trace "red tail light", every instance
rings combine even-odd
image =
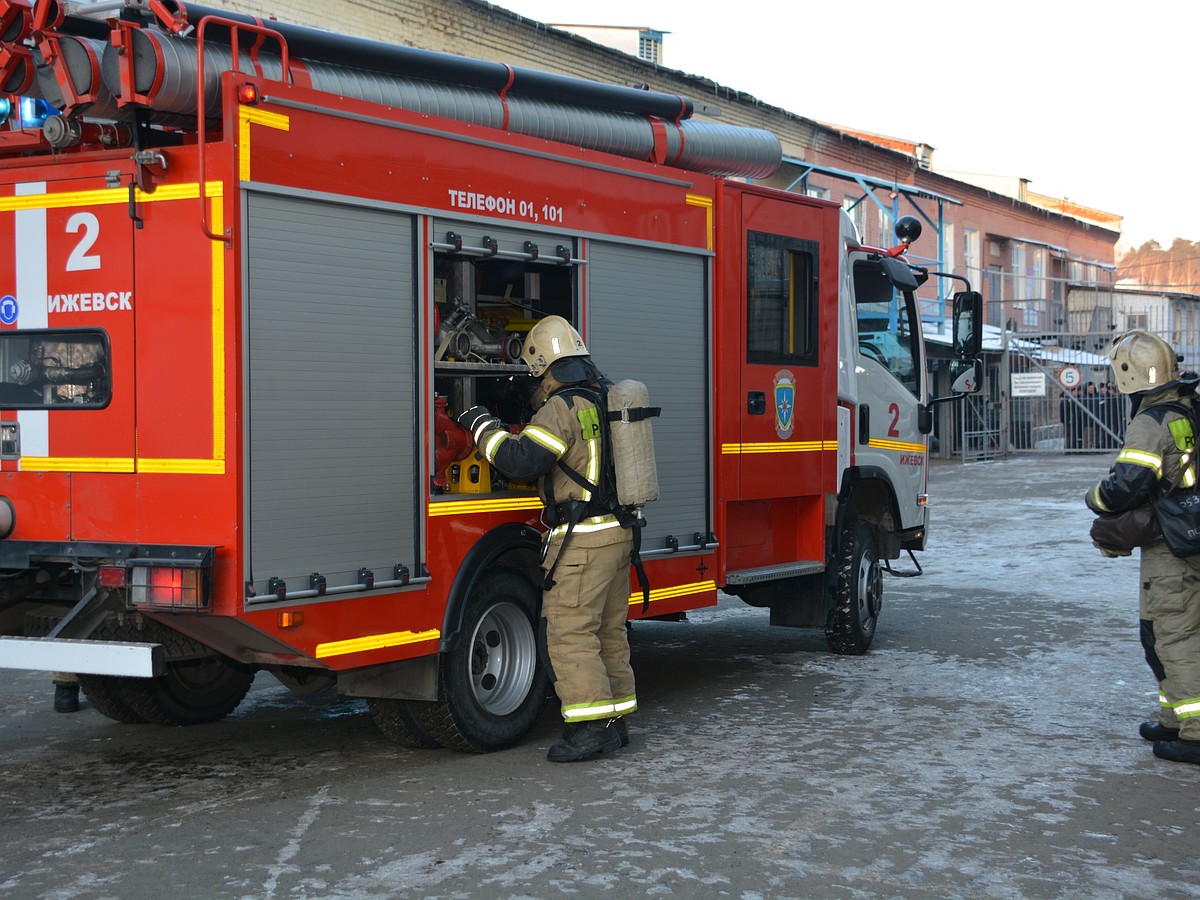
[[[98,571],[98,583],[100,587],[111,589],[124,589],[127,585],[126,569],[124,567],[108,566],[101,566]]]
[[[197,610],[207,608],[208,599],[205,589],[204,569],[189,567],[148,566],[133,566],[130,570],[131,575],[130,603],[135,606],[149,606],[160,608]]]

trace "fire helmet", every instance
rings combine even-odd
[[[1173,348],[1162,339],[1146,331],[1134,330],[1118,336],[1114,341],[1108,353],[1114,371],[1117,388],[1124,394],[1131,394],[1159,388],[1178,380],[1180,376],[1177,356]]]
[[[556,360],[572,357],[586,357],[590,355],[579,333],[562,317],[553,315],[542,319],[535,324],[527,335],[520,358],[528,365],[533,376],[540,377]]]

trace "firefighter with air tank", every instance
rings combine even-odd
[[[617,503],[615,469],[607,419],[609,382],[596,367],[579,333],[561,316],[549,316],[539,321],[529,332],[521,357],[539,382],[532,403],[536,411],[531,421],[515,436],[483,406],[472,407],[459,415],[458,421],[470,430],[481,454],[506,477],[524,481],[537,479],[547,533],[544,540],[542,610],[550,668],[565,724],[562,741],[549,748],[548,759],[555,762],[584,761],[629,743],[624,717],[638,708],[626,630],[635,531]]]
[[[1109,353],[1118,390],[1131,397],[1134,415],[1126,431],[1125,441],[1107,477],[1086,494],[1087,506],[1100,514],[1133,510],[1174,489],[1195,485],[1197,475],[1196,444],[1190,414],[1195,401],[1196,376],[1181,376],[1175,350],[1159,337],[1144,331],[1131,331],[1117,338]],[[1153,744],[1153,752],[1158,758],[1200,764],[1200,555],[1178,558],[1161,537],[1141,546],[1139,612],[1141,637],[1146,659],[1160,685],[1159,719],[1142,723],[1139,734]],[[1106,556],[1126,554],[1101,548]]]

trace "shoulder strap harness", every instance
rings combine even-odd
[[[635,569],[643,597],[643,615],[648,609],[650,586],[640,554],[641,532],[646,520],[636,510],[620,506],[617,500],[615,481],[615,469],[612,462],[608,422],[624,419],[621,412],[608,412],[607,381],[602,381],[598,389],[574,386],[557,391],[555,395],[566,399],[573,396],[588,400],[594,404],[599,412],[601,433],[599,484],[594,484],[560,459],[556,464],[563,473],[590,494],[591,501],[561,504],[555,502],[549,478],[545,484],[547,508],[555,511],[555,517],[562,516],[556,524],[567,524],[562,543],[564,550],[578,522],[586,515],[614,515],[621,527],[632,529],[633,543],[630,560]],[[626,421],[637,421],[659,415],[660,408],[626,410]],[[548,590],[554,586],[553,574],[561,555],[561,549],[543,581],[542,590]]]

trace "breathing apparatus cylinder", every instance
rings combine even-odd
[[[623,506],[638,507],[659,498],[659,490],[650,417],[657,414],[657,410],[650,410],[648,391],[644,383],[632,380],[623,380],[608,387],[609,426],[616,480],[618,502]]]

